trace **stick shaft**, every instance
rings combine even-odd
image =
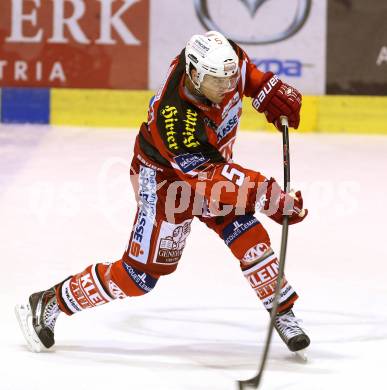
[[[252,386],[258,388],[261,381],[268,357],[273,332],[275,320],[279,303],[279,298],[283,280],[284,274],[287,246],[289,222],[287,214],[283,218],[281,242],[279,262],[279,268],[275,293],[271,311],[270,322],[267,334],[265,345],[257,375],[254,377],[246,381],[239,381],[239,389],[245,389],[244,385]],[[284,178],[284,190],[289,193],[290,190],[290,156],[289,145],[288,122],[287,117],[281,117],[281,123],[283,139],[283,156]]]

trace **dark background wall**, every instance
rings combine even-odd
[[[387,0],[328,0],[327,69],[327,94],[333,94],[387,95]]]

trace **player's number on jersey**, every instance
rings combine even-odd
[[[242,185],[245,178],[245,174],[235,168],[231,168],[229,171],[230,165],[226,164],[223,169],[221,173],[222,175],[231,181],[234,182],[234,177],[238,177],[237,178],[235,182],[236,185],[240,186]]]

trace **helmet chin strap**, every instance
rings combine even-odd
[[[186,83],[187,88],[189,88],[190,92],[201,97],[205,96],[204,95],[200,90],[200,84],[196,83],[195,82],[191,76],[192,75],[186,74],[188,77],[188,81],[189,79],[190,83]]]

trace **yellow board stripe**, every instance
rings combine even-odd
[[[51,125],[72,125],[77,126],[138,128],[142,122],[146,120],[148,103],[154,92],[150,91],[120,90],[65,89],[64,89],[51,89]],[[387,134],[387,97],[353,96],[305,96],[303,99],[300,132],[331,132],[350,133]],[[266,122],[264,115],[257,114],[250,104],[250,99],[244,99],[241,129],[271,131],[275,131],[274,127]]]
[[[95,127],[139,127],[142,122],[146,120],[149,101],[153,94],[151,91],[98,90],[83,89],[51,89],[51,124],[56,125],[90,126]]]

